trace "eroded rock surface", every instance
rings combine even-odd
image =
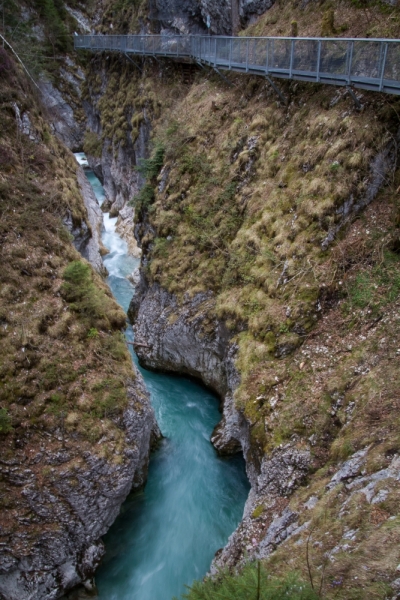
[[[64,217],[63,222],[73,237],[73,243],[75,247],[92,265],[100,274],[106,274],[106,270],[102,261],[100,250],[102,246],[101,239],[101,232],[103,221],[103,215],[92,188],[85,175],[81,166],[77,167],[77,179],[87,212],[87,219],[89,226],[83,221],[79,227],[75,226],[70,213]]]
[[[125,439],[124,451],[112,457],[105,457],[100,454],[101,441],[95,446],[84,444],[78,439],[66,438],[60,428],[53,436],[43,436],[40,447],[35,450],[27,439],[25,450],[17,450],[14,457],[0,460],[3,480],[15,497],[15,522],[8,527],[3,524],[0,558],[0,597],[6,600],[51,600],[57,598],[66,590],[82,582],[88,586],[104,551],[101,539],[115,519],[122,503],[132,489],[143,487],[146,478],[150,446],[160,434],[149,399],[140,375],[136,372],[136,379],[128,386],[129,404],[120,419],[119,426]]]
[[[277,450],[270,456],[266,455],[260,465],[251,450],[249,425],[235,405],[233,395],[240,379],[234,364],[236,347],[229,342],[229,335],[223,324],[216,320],[210,322],[207,317],[213,304],[212,294],[201,293],[179,305],[176,298],[155,284],[148,286],[142,273],[141,282],[131,303],[129,315],[134,324],[136,348],[140,361],[146,368],[185,373],[199,378],[222,397],[223,412],[222,419],[213,432],[211,440],[220,454],[231,454],[242,450],[246,459],[247,472],[252,488],[244,512],[244,519],[230,538],[228,544],[218,555],[213,565],[213,570],[221,566],[237,564],[245,551],[249,554],[248,539],[252,540],[250,550],[260,552],[259,543],[265,538],[263,554],[268,553],[287,535],[286,528],[296,520],[292,514],[287,518],[288,497],[303,481],[309,470],[310,454],[308,447],[296,440]],[[253,510],[265,502],[265,512],[262,529],[252,518]]]
[[[80,151],[82,148],[84,128],[82,124],[78,123],[75,116],[72,97],[68,98],[64,95],[49,81],[41,81],[40,86],[42,94],[42,101],[47,110],[47,117],[51,124],[54,132],[61,141],[72,151]],[[66,71],[62,74],[64,78],[68,78],[75,93],[74,100],[79,101],[80,95],[80,84],[83,79],[83,74],[79,69],[77,77]]]

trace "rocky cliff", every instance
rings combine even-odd
[[[99,230],[101,213],[83,173],[70,152],[51,132],[44,109],[20,68],[1,48],[0,63],[4,68],[0,104],[0,194],[2,271],[0,277],[0,443],[1,447],[0,468],[0,597],[6,600],[55,598],[79,583],[93,589],[93,574],[103,553],[101,538],[115,518],[127,494],[145,483],[150,449],[159,432],[141,376],[134,368],[121,331],[125,324],[125,316],[96,271],[102,271],[99,249]],[[95,271],[81,255],[93,263]]]
[[[230,88],[210,73],[194,73],[191,85],[183,85],[179,66],[147,60],[136,64],[106,54],[91,61],[81,93],[89,125],[83,141],[93,168],[104,183],[113,213],[120,214],[127,235],[135,204],[135,232],[143,253],[140,283],[131,307],[141,363],[149,368],[186,373],[203,380],[221,396],[222,418],[211,439],[221,454],[243,450],[252,487],[242,522],[211,568],[241,565],[248,557],[259,558],[270,573],[299,572],[328,599],[395,598],[399,595],[399,476],[398,393],[399,233],[398,102],[390,97],[358,92],[358,108],[346,90],[281,82],[288,104],[284,107],[266,81],[232,74]],[[59,220],[64,218],[79,247],[93,227],[82,203],[70,154],[55,140],[39,114],[28,115],[21,99],[16,103],[10,85],[3,98],[0,158],[8,176],[1,184],[3,267],[1,297],[2,372],[1,440],[4,447],[1,526],[3,596],[58,595],[62,589],[90,579],[101,551],[99,539],[131,485],[141,485],[150,441],[156,430],[139,378],[133,372],[118,330],[125,321],[97,276],[84,267]],[[307,2],[283,7],[278,2],[259,19],[269,2],[214,3],[207,1],[196,3],[153,2],[149,13],[144,2],[121,6],[105,1],[94,16],[97,29],[104,32],[152,31],[197,32],[229,33],[239,22],[251,24],[247,34],[289,35],[294,22],[302,35],[399,36],[397,10],[370,6],[363,11],[351,3],[341,12]],[[144,430],[143,446],[134,444],[131,431]],[[81,506],[84,494],[95,494],[97,504]],[[45,574],[43,557],[50,557]]]
[[[105,209],[109,210],[112,216],[118,216],[117,231],[127,241],[131,254],[139,257],[140,251],[132,234],[134,214],[134,209],[129,203],[144,182],[136,168],[148,154],[150,127],[149,113],[152,109],[146,105],[153,100],[147,100],[144,92],[140,101],[140,93],[136,92],[138,99],[135,103],[124,94],[124,89],[117,90],[118,80],[112,77],[112,62],[108,61],[104,64],[98,63],[98,68],[95,72],[96,80],[87,79],[83,104],[87,118],[87,129],[84,145],[89,164],[102,183],[106,194]],[[104,106],[104,96],[107,97],[108,106]],[[114,111],[118,114],[119,118],[114,121]]]
[[[91,443],[83,443],[77,436],[58,428],[53,433],[43,432],[41,436],[19,434],[16,451],[1,459],[3,488],[2,547],[0,558],[0,597],[10,600],[57,598],[67,590],[81,584],[89,591],[95,588],[93,577],[104,551],[101,536],[105,534],[118,514],[122,503],[132,489],[145,485],[150,446],[157,435],[157,428],[147,392],[136,373],[136,380],[127,383],[127,405],[116,424],[123,445],[113,458],[103,455],[107,441],[107,431],[99,441],[101,448],[95,449]]]
[[[119,19],[116,12],[112,8],[112,4],[107,0],[103,0],[103,10],[98,14],[97,27],[103,33],[110,29],[123,33],[151,32],[156,33],[207,34],[226,35],[237,34],[240,29],[255,21],[257,17],[264,13],[274,4],[273,0],[238,0],[217,2],[213,0],[187,0],[183,2],[175,0],[152,0],[148,2],[139,2],[125,11],[123,18]]]
[[[359,111],[345,91],[283,83],[290,104],[284,108],[271,89],[260,80],[231,75],[231,89],[215,78],[198,74],[189,88],[179,85],[179,69],[147,63],[131,88],[125,65],[109,65],[128,100],[139,93],[157,100],[158,108],[149,112],[153,134],[147,180],[134,199],[136,206],[136,236],[143,249],[141,279],[130,309],[141,363],[149,368],[186,373],[199,378],[220,394],[223,415],[211,439],[221,453],[243,450],[252,487],[241,525],[215,559],[213,568],[238,565],[247,557],[262,558],[267,568],[278,574],[294,569],[321,585],[326,597],[357,598],[397,593],[397,534],[398,454],[396,373],[398,290],[398,223],[396,194],[398,178],[396,102],[373,94],[357,94],[364,110]],[[277,31],[288,27],[287,20],[274,6],[268,16]],[[370,548],[387,544],[388,558],[373,556]],[[305,24],[313,7],[294,9]],[[100,119],[112,97],[104,90]],[[309,35],[319,35],[320,22],[316,22]],[[356,22],[359,12],[347,13]]]

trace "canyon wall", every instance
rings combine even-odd
[[[146,104],[152,135],[148,154],[149,168],[132,200],[135,205],[135,234],[143,253],[140,279],[129,313],[135,329],[136,348],[141,364],[150,369],[190,374],[216,391],[221,398],[222,418],[211,439],[221,455],[243,450],[252,487],[241,524],[214,562],[212,569],[241,564],[247,557],[262,558],[273,572],[283,574],[288,567],[308,576],[303,552],[312,535],[313,570],[328,569],[330,578],[341,578],[356,593],[368,594],[375,586],[372,573],[383,568],[385,585],[396,590],[395,558],[387,567],[374,565],[358,582],[359,570],[351,552],[369,552],[373,539],[383,539],[393,520],[398,477],[396,429],[391,423],[396,403],[390,381],[394,377],[397,257],[394,193],[398,176],[396,147],[399,123],[382,98],[373,94],[358,94],[364,109],[360,112],[345,91],[284,83],[290,106],[280,106],[272,90],[259,79],[230,75],[233,86],[228,89],[219,79],[198,73],[191,85],[182,87],[179,68],[146,61],[142,76],[122,61],[108,61],[108,73],[127,99],[122,111],[132,116],[132,105]],[[131,117],[122,139],[113,134],[114,154],[118,157],[118,143],[126,147],[136,126]],[[379,409],[374,407],[372,380],[379,379],[383,395]],[[115,101],[105,85],[98,119]],[[379,262],[374,236],[382,237],[383,264]],[[356,519],[352,507],[357,497],[364,506]],[[87,82],[91,97],[96,82],[93,76]],[[330,514],[325,524],[318,519],[325,510]],[[388,502],[381,503],[380,485]],[[364,298],[365,284],[369,290],[368,302]],[[354,215],[362,213],[362,221],[354,221]]]
[[[20,66],[7,56],[7,70],[3,73],[0,107],[0,159],[2,167],[0,193],[2,270],[0,277],[0,442],[1,446],[0,525],[0,597],[9,600],[56,598],[80,583],[93,590],[93,574],[105,550],[101,538],[115,519],[124,500],[132,489],[140,489],[145,485],[150,449],[160,435],[148,395],[138,371],[134,368],[121,331],[127,319],[98,273],[104,274],[100,253],[100,231],[102,214],[84,174],[69,150],[52,132],[45,111]]]

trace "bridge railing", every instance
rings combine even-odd
[[[150,35],[75,35],[74,40],[75,48],[94,50],[111,50],[144,55],[153,55],[175,57],[190,57],[191,49],[191,36],[172,36]]]
[[[341,85],[354,85],[368,89],[400,93],[400,40],[390,40],[325,38],[245,38],[192,36],[192,54],[198,60],[219,68],[274,76]]]
[[[93,50],[111,50],[144,55],[190,58],[217,68],[283,78],[318,82],[336,85],[351,85],[365,89],[400,94],[400,40],[386,39],[308,38],[264,38],[211,36],[157,35],[80,35],[74,37],[75,47]]]

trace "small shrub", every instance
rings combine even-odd
[[[239,574],[233,574],[226,571],[221,573],[214,579],[208,578],[201,582],[194,582],[193,586],[181,597],[186,600],[286,600],[316,600],[318,596],[309,585],[299,579],[296,574],[290,573],[284,578],[273,577],[268,574],[263,567],[254,562],[247,564]]]
[[[157,144],[150,158],[142,160],[140,164],[136,168],[137,171],[145,177],[146,181],[145,183],[137,195],[131,200],[130,204],[136,208],[139,213],[143,210],[146,210],[153,203],[155,196],[154,188],[156,184],[156,178],[160,171],[163,165],[165,151],[163,144]]]
[[[86,131],[83,144],[83,147],[85,154],[98,158],[101,157],[102,151],[102,145],[101,141],[95,133],[91,131]]]
[[[10,71],[12,67],[12,63],[8,55],[7,51],[3,48],[0,47],[0,73],[3,74]]]
[[[0,434],[6,434],[12,431],[11,418],[8,413],[6,409],[2,408],[0,410]]]
[[[334,8],[328,8],[324,13],[322,18],[321,31],[321,37],[328,37],[334,34],[336,31],[334,23]]]
[[[252,514],[252,518],[256,519],[261,516],[262,513],[264,512],[265,508],[263,504],[259,505],[254,509],[254,510]]]
[[[157,176],[161,169],[163,165],[164,155],[164,146],[160,144],[157,144],[150,158],[146,159],[142,159],[140,163],[136,168],[137,171],[145,177],[147,181],[152,182]]]
[[[94,284],[92,271],[88,264],[86,264],[79,260],[70,263],[66,268],[63,275],[64,282],[61,288],[61,293],[64,298],[70,305],[71,310],[80,314],[88,326],[90,330],[117,328],[122,328],[125,324],[125,316],[122,310],[119,311],[115,309],[115,305],[113,300],[107,296],[105,292]]]
[[[146,209],[151,205],[154,200],[155,196],[154,187],[150,184],[146,183],[141,189],[138,194],[134,196],[130,203],[132,205],[139,211]]]

